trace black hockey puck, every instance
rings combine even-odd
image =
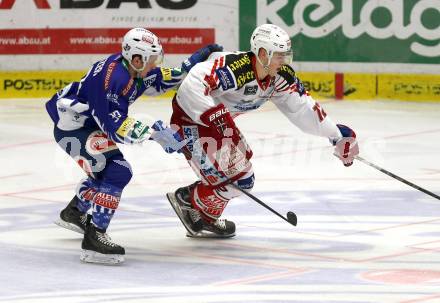
[[[297,218],[296,214],[290,211],[288,212],[287,213],[287,219],[289,222],[290,223],[295,226],[297,225]]]

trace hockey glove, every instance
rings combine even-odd
[[[192,67],[194,67],[197,63],[205,61],[211,54],[211,53],[216,52],[223,51],[223,47],[217,44],[210,44],[198,50],[194,53],[187,59],[182,62],[182,69],[184,70],[188,73]]]
[[[247,158],[250,159],[252,156],[252,152],[246,141],[237,127],[235,123],[230,114],[229,109],[222,104],[217,105],[217,106],[210,109],[205,112],[200,116],[200,120],[209,127],[214,129],[218,132],[216,138],[218,142],[222,142],[224,138],[228,138],[228,137],[232,139],[232,143],[245,153]]]
[[[169,127],[165,127],[162,121],[158,119],[151,127],[155,130],[151,135],[150,140],[153,140],[160,144],[164,150],[168,153],[172,153],[176,151],[180,153],[182,148],[186,145],[189,139],[183,140],[182,139],[178,132]]]
[[[355,132],[350,128],[344,125],[336,124],[341,133],[343,137],[339,139],[332,142],[335,147],[334,153],[343,163],[347,167],[353,164],[354,157],[359,154],[359,149],[357,141]]]

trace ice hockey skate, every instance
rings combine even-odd
[[[167,197],[171,205],[186,229],[188,237],[199,238],[229,238],[235,236],[235,225],[233,222],[223,219],[218,219],[211,223],[208,222],[202,218],[200,212],[191,205],[190,198],[191,190],[196,186],[197,182],[191,185],[177,189],[174,193],[167,193]]]
[[[193,236],[202,230],[203,226],[203,222],[201,217],[199,211],[193,208],[190,201],[190,193],[192,189],[196,184],[197,183],[184,187],[179,188],[173,193],[167,193],[166,195],[172,207],[186,229],[189,235]]]
[[[82,251],[80,256],[80,260],[87,263],[93,263],[106,264],[110,265],[117,264],[124,262],[125,249],[122,247],[112,242],[111,238],[104,232],[102,232],[91,223],[88,223],[85,231],[84,238],[82,242]]]
[[[76,205],[78,200],[76,194],[73,199],[69,203],[60,213],[60,218],[53,222],[57,225],[70,230],[83,234],[85,230],[86,226],[87,214],[82,214],[78,209]]]
[[[202,230],[197,233],[193,235],[187,234],[188,237],[209,238],[230,238],[235,236],[235,223],[231,221],[224,219],[218,219],[211,223],[206,222],[208,221],[203,220],[203,226]]]

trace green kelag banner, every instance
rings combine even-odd
[[[366,62],[373,63],[382,62],[405,63],[440,64],[440,0],[240,0],[240,49],[245,50],[249,49],[249,38],[255,26],[264,23],[272,23],[280,26],[288,32],[292,39],[296,61],[339,62]]]

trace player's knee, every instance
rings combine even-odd
[[[245,175],[244,178],[240,179],[237,181],[237,185],[242,189],[248,191],[249,191],[253,188],[255,181],[255,177],[254,173],[249,174],[251,175]]]
[[[121,183],[119,187],[123,188],[129,183],[133,176],[131,165],[126,161],[124,161],[123,165],[121,165],[120,171],[120,175]]]
[[[109,160],[103,172],[103,178],[104,182],[105,182],[122,189],[129,183],[133,175],[131,165],[124,159],[122,155],[116,155]]]

